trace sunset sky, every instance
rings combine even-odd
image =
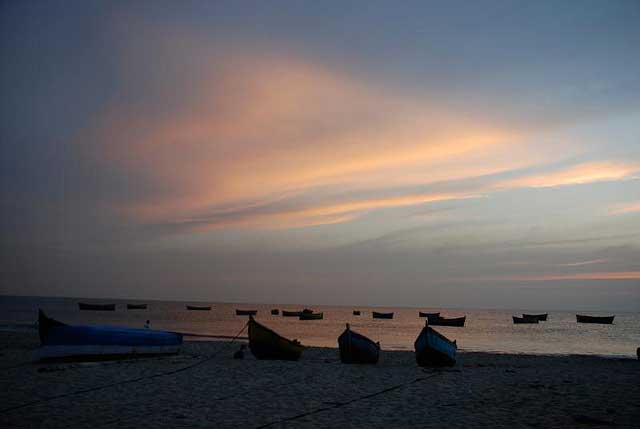
[[[640,1],[619,1],[304,2],[294,1],[128,1],[2,2],[0,16],[1,255],[2,294],[385,306],[565,309],[640,311]]]

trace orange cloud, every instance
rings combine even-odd
[[[608,213],[610,215],[620,215],[632,213],[636,213],[640,212],[640,202],[635,202],[633,203],[623,204],[612,206],[614,207],[609,208]]]

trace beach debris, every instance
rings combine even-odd
[[[244,351],[246,347],[247,346],[243,344],[239,347],[241,348],[235,352],[233,356],[234,359],[243,359],[244,357]]]

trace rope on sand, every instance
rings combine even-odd
[[[362,396],[343,402],[336,402],[329,406],[319,408],[290,417],[270,422],[257,427],[256,429],[260,429],[267,428],[271,426],[295,420],[322,412],[338,408],[363,400],[367,399],[405,387],[412,384],[432,378],[440,374],[439,372],[426,376],[417,378],[408,382],[389,387],[385,389],[366,395]]]
[[[176,374],[188,370],[192,369],[211,360],[223,351],[225,350],[238,339],[247,327],[249,323],[246,323],[243,327],[233,338],[217,351],[205,358],[192,364],[175,370],[158,373],[117,382],[79,390],[59,395],[48,397],[38,400],[28,402],[8,408],[0,409],[0,414],[3,414],[23,408],[54,400],[77,395],[105,389],[139,382],[145,380],[157,378]]]

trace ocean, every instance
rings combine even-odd
[[[150,319],[152,328],[184,332],[207,336],[236,336],[246,322],[247,316],[235,316],[235,309],[258,309],[256,319],[284,336],[300,340],[306,346],[337,347],[337,338],[348,322],[353,329],[380,343],[383,350],[412,350],[414,341],[426,321],[418,316],[418,311],[437,312],[446,317],[468,316],[464,327],[434,327],[450,339],[456,339],[461,351],[479,351],[505,353],[548,354],[553,355],[580,354],[605,356],[634,357],[640,344],[640,313],[616,313],[613,325],[576,324],[576,312],[549,312],[543,309],[496,310],[427,308],[358,307],[197,302],[143,301],[148,304],[147,310],[126,310],[126,303],[141,303],[133,300],[31,297],[0,296],[0,330],[31,330],[36,318],[39,307],[50,316],[64,322],[74,324],[90,324],[141,327]],[[306,307],[325,314],[323,320],[304,321],[269,314],[271,309],[298,311]],[[549,313],[548,321],[537,324],[513,325],[512,316],[524,313]],[[80,311],[77,302],[100,303],[116,303],[116,312]],[[394,312],[393,320],[372,319],[372,311]],[[212,305],[211,311],[188,311],[185,304]],[[352,314],[354,309],[362,311],[360,317]],[[592,315],[608,315],[603,313],[579,312]],[[191,337],[192,340],[202,340],[208,337]]]

